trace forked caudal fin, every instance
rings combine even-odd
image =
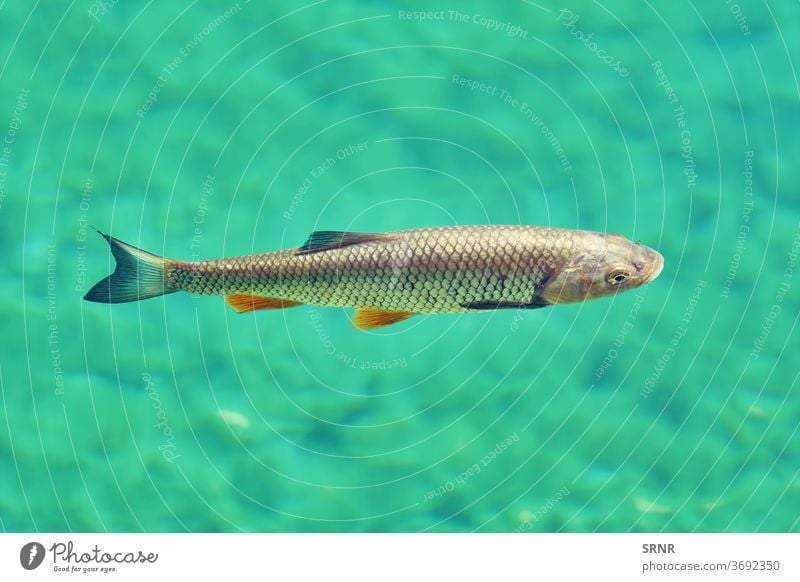
[[[113,273],[93,286],[84,297],[85,300],[102,303],[117,303],[137,301],[174,292],[178,289],[168,289],[165,267],[169,260],[155,255],[132,246],[99,231],[98,231],[108,242],[117,264]]]

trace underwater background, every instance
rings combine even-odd
[[[0,232],[3,272],[0,371],[0,528],[4,531],[422,531],[451,532],[800,531],[800,396],[797,323],[800,312],[800,135],[798,124],[800,5],[791,2],[549,3],[323,1],[283,5],[252,2],[154,3],[79,1],[67,4],[7,2],[0,5]],[[300,246],[313,230],[374,231],[465,224],[533,224],[621,233],[664,254],[665,271],[649,286],[601,301],[531,311],[421,317],[367,334],[352,328],[350,310],[313,308],[236,315],[220,297],[172,296],[113,306],[83,302],[86,290],[113,270],[113,257],[92,226],[159,255],[182,259],[216,258]]]

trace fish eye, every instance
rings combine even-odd
[[[630,278],[630,273],[624,270],[617,269],[612,271],[608,274],[607,281],[610,285],[614,286],[622,284]]]

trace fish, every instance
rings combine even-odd
[[[369,330],[399,323],[418,314],[474,313],[502,309],[538,309],[559,304],[577,303],[612,296],[654,281],[664,267],[662,254],[618,234],[540,226],[510,225],[480,225],[422,228],[381,233],[330,231],[314,231],[301,247],[257,254],[211,260],[183,261],[164,258],[135,247],[100,231],[116,260],[115,271],[92,287],[84,297],[88,302],[115,303],[137,301],[182,291],[197,295],[224,295],[228,305],[239,313],[290,308],[306,304],[329,307],[350,307],[356,310],[353,322],[356,329]]]

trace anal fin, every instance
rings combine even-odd
[[[290,300],[246,294],[231,294],[226,296],[226,302],[235,310],[240,313],[249,312],[266,309],[279,309],[293,307],[302,305],[302,303]]]
[[[405,320],[415,315],[415,313],[402,311],[387,311],[378,309],[366,308],[359,308],[356,312],[353,321],[356,328],[360,330],[368,330],[382,327],[394,324]]]

